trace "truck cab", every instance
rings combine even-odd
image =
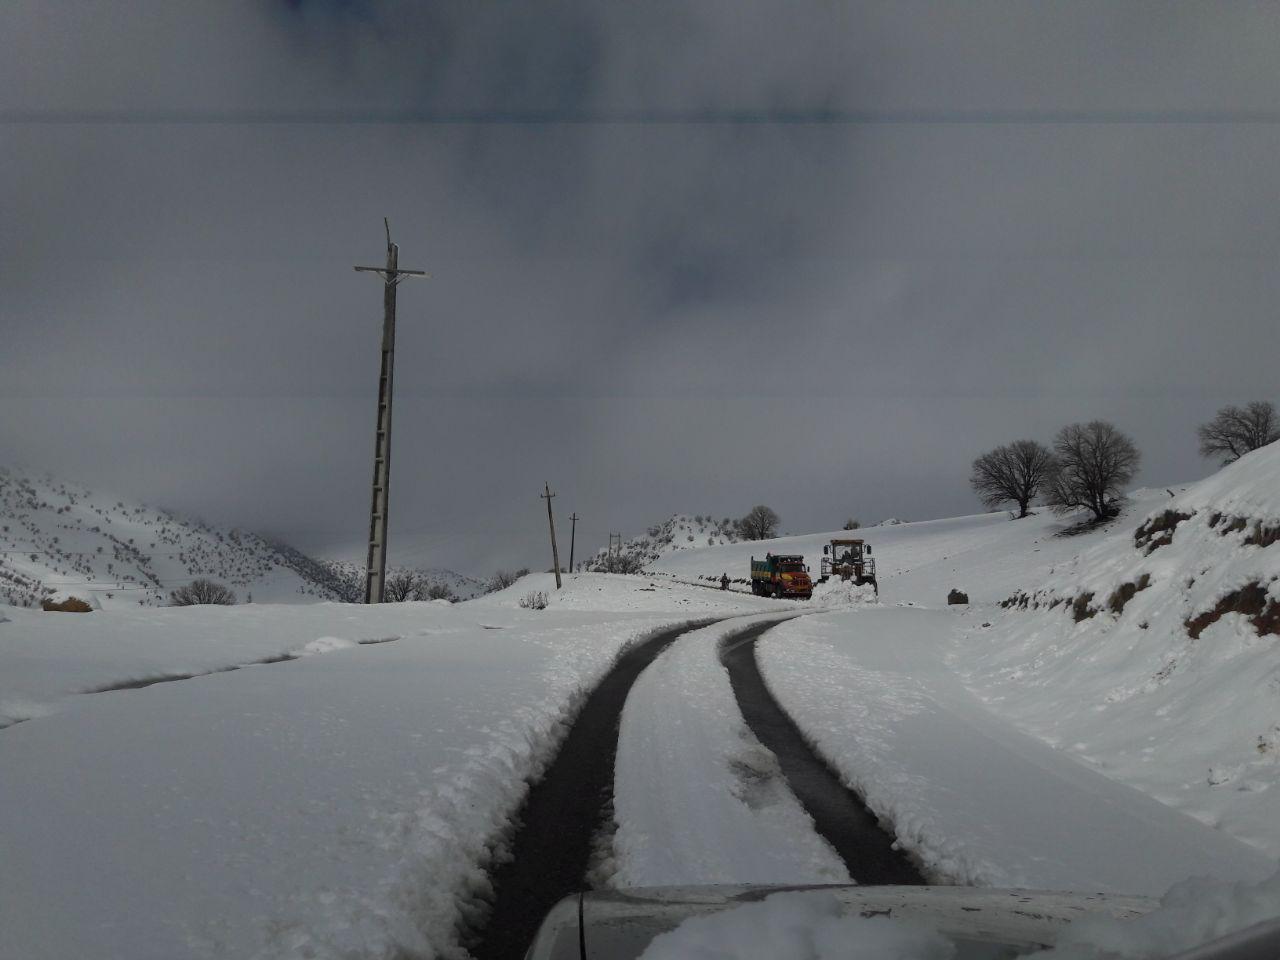
[[[751,557],[751,582],[753,594],[778,598],[811,599],[813,584],[802,555],[777,555],[770,553],[762,560]]]

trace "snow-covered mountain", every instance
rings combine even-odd
[[[208,578],[230,586],[242,601],[298,602],[347,599],[342,575],[286,545],[240,530],[219,528],[203,522],[96,492],[77,484],[0,467],[0,603],[36,607],[45,596],[56,593],[73,593],[100,607],[165,605],[170,591],[197,578]]]

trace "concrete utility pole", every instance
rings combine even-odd
[[[577,521],[576,510],[571,517],[571,549],[569,571],[574,573],[574,550],[576,539],[576,519]]]
[[[398,246],[391,242],[388,222],[384,217],[387,245],[387,262],[385,268],[356,266],[355,271],[378,273],[384,280],[384,312],[371,510],[367,558],[365,603],[382,603],[384,597],[388,520],[395,328],[396,288],[401,280],[410,276],[426,276],[421,270],[402,270],[398,268]]]
[[[549,481],[545,486],[546,493],[539,498],[545,499],[547,503],[548,516],[553,557],[553,567],[555,574],[557,590],[561,589],[562,585],[554,523],[552,512],[551,500],[555,495],[549,490]]]

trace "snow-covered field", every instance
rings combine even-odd
[[[486,894],[485,867],[500,851],[526,786],[552,753],[581,699],[627,645],[665,626],[712,617],[802,615],[769,632],[758,648],[766,681],[809,738],[937,880],[1158,893],[1194,872],[1255,883],[1272,872],[1280,850],[1280,660],[1275,621],[1280,601],[1280,447],[1257,452],[1196,486],[1138,492],[1117,522],[1073,536],[1047,512],[1017,522],[997,513],[863,530],[880,564],[880,599],[831,584],[806,604],[709,589],[701,577],[742,574],[752,553],[804,552],[815,567],[828,534],[670,551],[648,576],[572,575],[558,594],[548,574],[468,603],[105,610],[75,616],[5,607],[0,623],[0,819],[0,959],[119,955],[133,958],[461,956],[457,932]],[[746,731],[715,649],[720,638],[750,620],[706,628],[679,640],[640,677],[624,711],[617,771],[612,883],[844,879],[843,868],[778,779],[767,751]],[[547,610],[522,609],[520,599],[539,590],[551,596]],[[946,606],[951,587],[968,592],[970,605]]]
[[[576,705],[624,646],[664,625],[769,606],[769,601],[698,589],[649,588],[645,579],[583,575],[541,612],[517,606],[525,592],[554,588],[549,576],[529,577],[510,590],[465,604],[327,605],[50,614],[11,609],[0,629],[4,698],[34,719],[0,730],[0,956],[8,960],[94,956],[142,958],[457,955],[456,929],[487,885],[483,871],[532,777],[553,749]],[[313,655],[135,689],[76,693],[141,677],[218,669],[310,646]]]

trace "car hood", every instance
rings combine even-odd
[[[689,918],[719,912],[784,891],[808,891],[836,899],[847,915],[884,916],[923,922],[958,942],[958,958],[1009,956],[1011,948],[1019,952],[1053,944],[1064,925],[1092,913],[1130,919],[1155,909],[1157,902],[1148,898],[1114,894],[991,889],[950,886],[731,886],[636,888],[620,891],[596,891],[575,895],[560,902],[547,917],[527,955],[527,960],[635,960],[656,936],[673,929]]]

